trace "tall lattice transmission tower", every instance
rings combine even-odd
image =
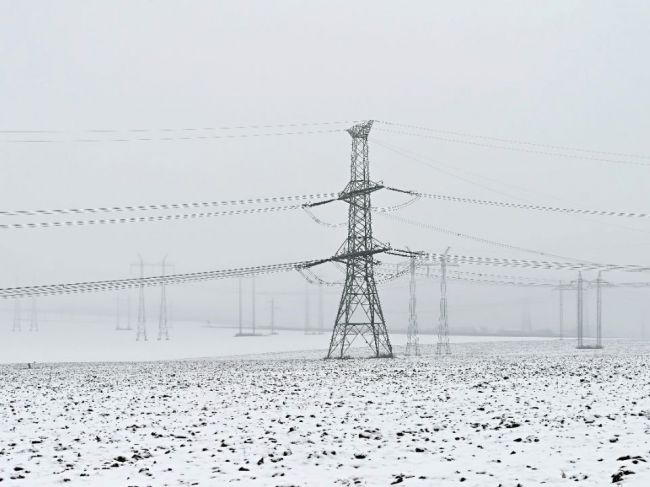
[[[335,255],[333,260],[346,264],[346,278],[330,342],[327,358],[343,358],[356,338],[361,336],[371,349],[375,357],[392,357],[393,353],[378,294],[374,274],[375,254],[391,249],[374,240],[372,232],[371,194],[384,186],[370,181],[370,173],[368,151],[368,136],[374,121],[369,121],[355,125],[347,130],[352,139],[351,170],[349,182],[338,199],[348,203],[348,236]]]
[[[440,259],[441,274],[440,277],[440,310],[438,328],[438,337],[436,350],[436,354],[439,355],[443,354],[450,355],[448,320],[447,297],[447,256],[449,249],[448,247]]]
[[[416,256],[411,256],[409,264],[410,274],[409,291],[410,295],[409,304],[409,320],[407,332],[407,339],[406,354],[418,356],[420,355],[418,326],[416,308],[416,277],[415,273],[416,269]]]

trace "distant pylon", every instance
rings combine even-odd
[[[164,278],[166,274],[166,255],[162,262],[162,274],[163,278],[161,282],[161,296],[159,318],[158,336],[157,339],[160,340],[164,339],[169,341],[168,324],[167,310],[166,289],[166,283]]]
[[[252,278],[252,299],[251,303],[252,305],[252,334],[255,335],[256,333],[256,281],[254,275]]]
[[[420,355],[418,327],[416,309],[416,281],[415,277],[416,265],[416,256],[410,256],[410,274],[409,291],[410,295],[409,304],[409,320],[407,332],[407,339],[406,354],[418,356]]]
[[[132,330],[131,313],[131,294],[127,295],[127,330]]]
[[[352,138],[351,173],[349,182],[338,199],[349,203],[348,216],[348,236],[337,252],[335,258],[346,266],[346,277],[328,351],[327,358],[344,358],[356,338],[361,336],[376,357],[392,357],[393,353],[378,294],[374,274],[375,254],[387,250],[372,237],[371,193],[382,188],[382,185],[370,181],[368,149],[368,136],[374,121],[368,121],[354,126],[347,130]]]
[[[451,354],[449,342],[448,316],[446,290],[447,292],[447,256],[449,249],[448,247],[440,259],[441,272],[440,281],[440,308],[438,332],[438,338],[436,350],[437,355],[445,354],[447,355]]]
[[[139,293],[138,313],[136,339],[138,342],[141,338],[145,341],[147,341],[146,323],[146,315],[144,295],[144,263],[141,255],[139,255],[140,270]]]
[[[275,302],[273,296],[270,301],[270,334],[273,335],[278,334],[275,330]]]
[[[29,331],[32,332],[39,332],[39,327],[37,309],[37,304],[36,297],[32,297],[31,302],[30,324]]]
[[[577,282],[576,288],[577,292],[577,328],[578,348],[583,348],[583,281],[581,272],[579,272]]]
[[[564,290],[563,286],[564,286],[562,281],[560,281],[559,286],[559,335],[560,339],[563,339],[564,331]]]
[[[242,281],[241,277],[238,281],[238,326],[239,330],[238,334],[241,336],[243,332],[243,306],[242,285]]]
[[[14,299],[14,312],[13,325],[12,332],[21,332],[22,330],[21,301],[18,299]]]
[[[596,283],[597,285],[597,318],[596,341],[596,348],[602,348],[602,271],[599,270]]]

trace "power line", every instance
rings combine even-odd
[[[403,223],[456,237],[467,239],[481,243],[494,246],[538,255],[542,256],[572,260],[577,262],[590,263],[590,262],[574,258],[546,252],[531,249],[488,239],[451,230],[434,225],[394,215],[385,214],[381,214],[381,216]]]
[[[63,283],[7,288],[0,288],[0,298],[18,298],[45,295],[70,294],[78,293],[108,291],[165,285],[182,284],[229,278],[241,277],[292,271],[313,263],[317,261],[310,260],[288,263],[227,269],[190,273],[175,274],[111,280],[93,281],[73,283]]]
[[[645,272],[650,271],[650,267],[637,265],[600,264],[594,263],[561,262],[530,260],[460,255],[447,255],[448,263],[460,264],[481,265],[504,267],[511,267],[530,268],[552,270],[592,270],[615,271],[634,272]],[[433,253],[427,253],[425,256],[425,261],[434,262],[439,262],[443,254]]]
[[[193,202],[116,206],[111,206],[84,208],[17,210],[0,210],[0,215],[7,216],[22,216],[45,215],[98,213],[127,212],[133,212],[155,210],[170,210],[244,205],[282,202],[299,201],[336,197],[339,193],[314,193],[303,195],[289,195],[232,200],[204,202]]]
[[[383,132],[416,137],[439,140],[447,142],[506,150],[510,151],[530,153],[558,157],[609,163],[618,164],[644,166],[649,167],[650,163],[630,160],[619,160],[603,157],[555,152],[548,150],[536,149],[521,147],[500,145],[486,142],[482,142],[446,136],[429,134],[422,134],[406,131],[377,128]]]
[[[404,192],[408,194],[417,195],[423,198],[485,206],[489,206],[530,210],[557,213],[580,214],[584,215],[635,218],[650,218],[650,213],[616,211],[608,210],[581,209],[557,207],[541,205],[487,200],[473,198],[452,196],[447,195],[397,190],[400,192]],[[386,189],[394,190],[396,189],[387,187]]]
[[[513,195],[493,188],[489,186],[475,181],[468,177],[464,177],[447,170],[438,167],[438,165],[442,165],[446,167],[454,167],[439,161],[434,161],[430,158],[406,149],[374,140],[376,144],[407,159],[412,160],[437,171],[496,194],[528,203],[533,204],[530,200]],[[536,193],[548,197],[560,200],[565,200],[559,197],[510,183],[506,183],[502,181],[480,174],[465,170],[461,170],[465,173],[477,178],[483,179],[510,188],[528,193]],[[650,233],[645,230],[623,225],[609,221],[595,220],[576,214],[567,213],[567,215],[582,220],[600,225],[604,225],[635,232]]]
[[[289,123],[267,124],[232,125],[228,126],[176,128],[144,128],[122,129],[82,129],[78,130],[72,129],[65,130],[61,129],[25,130],[0,130],[0,134],[56,134],[80,132],[83,133],[117,133],[121,132],[132,133],[165,132],[192,131],[206,131],[229,130],[254,129],[280,128],[314,126],[321,126],[354,123],[359,122],[352,120],[345,120],[341,121],[305,122]]]
[[[237,134],[220,134],[168,136],[152,137],[131,137],[107,138],[103,139],[99,138],[49,139],[4,139],[0,141],[6,143],[48,144],[51,143],[95,143],[118,142],[138,142],[167,141],[204,141],[225,139],[252,138],[279,136],[308,135],[315,134],[338,133],[342,132],[342,129],[317,129],[315,130],[306,130],[282,132],[245,133]]]
[[[196,219],[239,215],[243,214],[264,213],[287,211],[301,209],[301,205],[284,206],[233,210],[218,212],[202,212],[183,214],[162,215],[141,217],[115,218],[84,220],[78,220],[55,222],[46,222],[15,224],[4,224],[0,225],[0,230],[24,229],[47,228],[57,228],[77,226],[91,226],[113,224],[144,223],[153,222],[192,220]]]
[[[560,150],[597,154],[615,156],[634,158],[650,159],[648,155],[608,151],[596,150],[568,146],[556,145],[532,142],[519,139],[505,138],[473,134],[465,132],[436,129],[416,125],[404,124],[395,122],[377,121],[377,123],[421,130],[429,132],[481,139],[507,143]]]

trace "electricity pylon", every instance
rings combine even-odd
[[[270,334],[272,335],[276,335],[277,333],[275,330],[275,301],[273,297],[272,297],[270,301]]]
[[[583,348],[583,280],[581,272],[578,272],[578,278],[576,283],[577,293],[577,326],[578,344],[578,348]]]
[[[38,318],[37,309],[37,304],[36,297],[32,297],[31,302],[30,324],[29,331],[32,332],[38,332],[39,330]]]
[[[415,277],[416,265],[416,256],[410,256],[410,274],[409,291],[410,295],[409,304],[409,320],[407,332],[407,339],[406,354],[418,356],[420,355],[419,341],[418,327],[416,309],[416,281]]]
[[[559,286],[559,333],[560,339],[563,339],[564,329],[563,331],[564,325],[564,286],[562,281],[560,281]]]
[[[597,318],[596,341],[596,348],[602,348],[602,282],[602,271],[599,271],[596,282],[597,292]]]
[[[163,259],[161,266],[162,268],[162,274],[163,278],[161,282],[161,296],[159,316],[158,336],[157,339],[160,340],[164,339],[169,341],[168,324],[167,308],[166,291],[166,283],[164,278],[166,274],[166,261],[167,257],[165,256]]]
[[[252,279],[252,298],[251,302],[252,310],[252,334],[255,335],[256,333],[256,283],[255,276],[253,276]]]
[[[21,309],[21,301],[18,299],[14,299],[14,312],[13,325],[12,332],[22,332]]]
[[[436,350],[437,355],[445,354],[447,355],[451,354],[449,342],[448,316],[446,290],[447,292],[447,255],[449,251],[449,246],[440,259],[441,272],[440,281],[440,308],[438,332],[438,338]]]
[[[138,341],[142,338],[145,342],[147,340],[146,323],[146,314],[144,298],[144,263],[141,255],[138,255],[139,259],[140,272],[139,291],[138,316],[137,321],[137,326],[136,341]]]
[[[242,285],[242,281],[241,277],[238,281],[238,324],[239,330],[238,335],[241,336],[243,332],[243,306]]]
[[[333,259],[346,265],[346,277],[328,351],[327,358],[343,358],[356,338],[360,335],[371,349],[375,357],[392,357],[393,353],[378,294],[374,276],[375,254],[391,249],[374,240],[372,232],[371,193],[384,186],[370,181],[368,149],[368,138],[373,122],[372,120],[352,126],[347,131],[352,138],[351,171],[350,180],[338,199],[348,203],[348,235]]]
[[[132,330],[131,315],[131,298],[130,294],[128,295],[127,296],[127,326],[126,330]]]

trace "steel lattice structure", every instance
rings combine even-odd
[[[436,350],[436,354],[439,355],[444,354],[449,355],[450,353],[448,320],[447,299],[446,293],[447,289],[447,254],[449,249],[447,249],[440,260],[441,271],[440,280],[440,310],[438,332],[438,338]]]
[[[337,252],[333,260],[344,263],[346,267],[346,276],[338,310],[330,342],[327,358],[343,358],[356,338],[361,336],[371,349],[375,357],[393,357],[393,352],[377,290],[374,273],[375,254],[390,250],[390,248],[374,240],[372,232],[371,194],[384,186],[370,181],[368,149],[368,137],[373,121],[368,121],[354,126],[347,130],[352,138],[351,171],[350,180],[338,199],[348,203],[348,237]]]
[[[416,309],[416,256],[411,256],[409,264],[410,275],[409,288],[409,322],[407,332],[407,337],[406,354],[418,356],[420,355],[419,339],[419,334]]]

